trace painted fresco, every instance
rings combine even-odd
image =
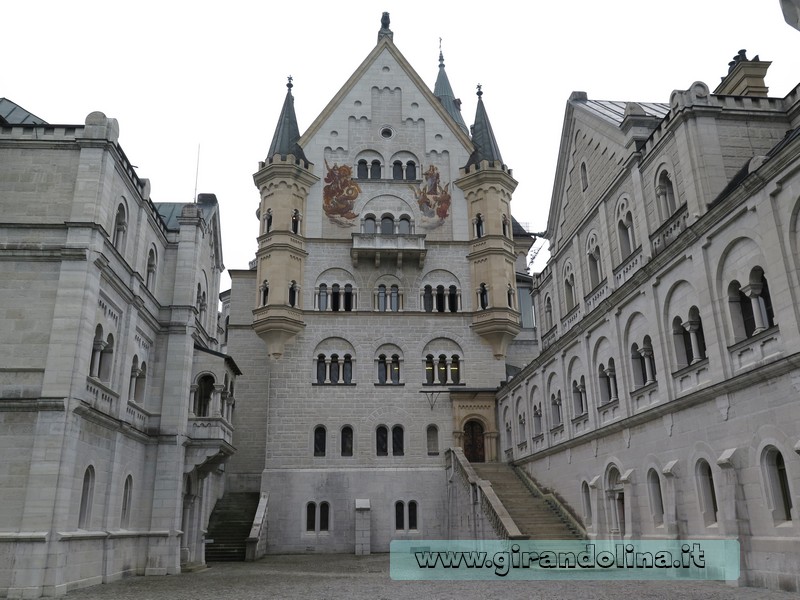
[[[342,227],[351,227],[355,225],[355,219],[358,215],[352,211],[361,190],[357,182],[353,180],[351,167],[347,165],[338,166],[335,162],[332,168],[325,159],[325,165],[327,172],[324,180],[325,184],[323,191],[323,210],[331,221]]]
[[[422,214],[419,224],[424,229],[435,229],[442,225],[448,216],[451,203],[451,196],[449,192],[449,182],[442,186],[440,180],[440,175],[437,166],[431,165],[423,175],[423,183],[418,187],[411,186]]]

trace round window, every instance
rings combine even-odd
[[[392,129],[389,127],[383,127],[381,131],[381,136],[386,139],[388,139],[392,137],[394,133]]]

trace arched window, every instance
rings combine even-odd
[[[599,285],[602,279],[602,275],[599,246],[595,246],[588,254],[588,261],[590,284],[591,288],[593,289]]]
[[[478,291],[479,300],[479,304],[480,308],[484,310],[488,308],[489,306],[488,292],[487,287],[485,283],[481,283],[479,287],[479,293]]]
[[[390,310],[393,312],[399,312],[400,298],[399,287],[396,285],[392,285],[390,289]]]
[[[112,236],[112,246],[121,253],[125,251],[125,247],[127,224],[127,216],[125,207],[123,204],[119,204],[116,214]]]
[[[133,484],[131,475],[128,475],[125,480],[122,497],[122,505],[120,521],[120,529],[129,529],[132,495],[132,486]]]
[[[328,308],[328,293],[327,284],[323,283],[319,285],[318,298],[318,311],[326,311]]]
[[[149,251],[148,255],[146,279],[146,288],[152,292],[156,291],[155,290],[156,276],[156,254],[155,250],[151,248]]]
[[[508,284],[507,289],[507,303],[509,308],[514,309],[514,299],[515,295],[514,290],[511,286],[512,285]]]
[[[665,169],[659,176],[656,188],[656,195],[663,212],[665,220],[676,212],[677,206],[673,185],[669,174]]]
[[[426,428],[427,452],[428,456],[439,456],[438,427],[435,425],[431,424]]]
[[[333,284],[331,288],[331,310],[334,312],[338,312],[340,309],[341,301],[340,292],[340,288],[339,284]]]
[[[392,452],[393,456],[404,456],[404,431],[401,425],[396,425],[392,427]]]
[[[553,323],[552,302],[549,296],[545,300],[545,306],[544,310],[545,316],[545,326],[546,332],[553,328]]]
[[[376,432],[376,452],[377,456],[388,456],[388,428],[382,425],[377,427]]]
[[[406,164],[406,180],[412,181],[417,179],[417,172],[416,165],[414,161],[408,161]]]
[[[306,532],[316,532],[316,503],[312,502],[309,502],[306,507]]]
[[[676,316],[672,321],[673,342],[675,349],[677,368],[682,368],[692,363],[694,358],[693,353],[691,336],[689,332],[685,327],[683,322],[680,316]]]
[[[203,375],[198,381],[195,393],[195,415],[198,417],[206,417],[210,416],[210,412],[215,381],[211,375]]]
[[[457,385],[460,383],[460,364],[458,355],[454,355],[451,357],[450,372],[450,378],[452,384]]]
[[[142,362],[139,368],[135,379],[133,382],[133,401],[140,405],[144,404],[145,399],[147,376],[147,366],[145,362]]]
[[[411,233],[411,224],[410,219],[406,216],[402,216],[399,221],[398,226],[398,233],[403,235],[407,235]]]
[[[583,480],[581,487],[581,493],[584,525],[588,527],[592,525],[592,509],[590,491],[588,483]]]
[[[315,457],[324,457],[326,454],[326,432],[325,427],[320,425],[314,429],[314,448],[313,452]]]
[[[386,215],[382,217],[381,222],[381,235],[390,235],[394,234],[394,217]]]
[[[553,425],[558,426],[563,424],[562,403],[560,390],[555,394],[551,394],[551,403],[553,419]]]
[[[403,501],[397,501],[395,504],[395,528],[397,531],[401,531],[405,530],[405,521],[404,517],[405,509]]]
[[[435,304],[437,312],[445,312],[445,289],[443,285],[436,286]]]
[[[633,221],[631,212],[627,212],[618,222],[618,235],[620,247],[620,253],[623,260],[631,255],[635,247],[635,242],[633,234]]]
[[[717,523],[717,518],[718,508],[713,475],[709,463],[701,458],[696,465],[696,477],[699,499],[701,513],[706,526],[709,526]]]
[[[475,226],[475,238],[479,238],[483,237],[484,233],[484,221],[481,213],[477,214],[474,222]]]
[[[391,382],[396,385],[400,383],[400,359],[399,355],[395,354],[391,356]]]
[[[268,210],[267,208],[266,219],[266,229],[265,233],[270,233],[272,229],[273,221],[272,209],[270,207]]]
[[[509,237],[510,228],[508,219],[506,215],[502,215],[502,221],[501,219],[502,227],[502,235],[505,237]]]
[[[401,161],[395,161],[393,164],[393,180],[403,180],[403,166]]]
[[[600,393],[600,405],[610,402],[611,394],[611,388],[609,379],[603,364],[601,363],[598,368],[598,385]]]
[[[368,164],[366,160],[360,160],[357,165],[357,179],[368,179]]]
[[[78,529],[89,529],[91,524],[91,516],[92,510],[95,479],[95,469],[90,464],[87,468],[84,474],[79,512]]]
[[[332,354],[330,358],[330,368],[329,366],[330,374],[330,382],[334,384],[338,384],[339,382],[340,369],[339,358],[338,354]]]
[[[448,300],[450,312],[458,312],[458,291],[456,285],[450,285],[448,291],[449,296]]]
[[[423,293],[423,308],[425,312],[433,312],[433,290],[431,285],[425,285]]]
[[[651,511],[653,516],[655,526],[658,527],[664,524],[664,512],[663,501],[659,476],[655,469],[649,469],[647,476],[647,481]]]
[[[110,383],[111,381],[113,367],[114,347],[114,338],[112,334],[109,334],[99,356],[99,363],[98,376],[101,381]]]
[[[341,456],[346,457],[353,457],[353,428],[349,426],[344,426],[341,431]]]
[[[293,234],[299,234],[300,224],[301,217],[300,216],[299,210],[295,209],[292,214],[291,223],[291,229]]]
[[[353,310],[354,304],[354,297],[353,286],[350,284],[346,284],[344,287],[344,311],[349,312]]]
[[[269,285],[267,280],[264,280],[260,287],[261,295],[261,306],[266,306],[268,302],[269,296]]]
[[[376,159],[372,161],[370,171],[370,179],[377,180],[381,179],[381,166],[380,161]]]
[[[792,519],[791,513],[793,506],[785,462],[781,453],[773,445],[764,450],[762,461],[762,467],[766,489],[767,506],[772,509],[772,516],[776,523],[788,521]]]
[[[437,374],[438,382],[443,385],[447,383],[447,357],[443,354],[438,357],[437,370]]]
[[[689,321],[683,324],[685,329],[689,332],[690,340],[693,350],[692,352],[693,356],[692,363],[707,358],[707,353],[701,317],[700,318],[699,310],[696,306],[692,306],[689,311]]]
[[[426,384],[433,384],[435,380],[435,374],[434,359],[433,355],[426,355],[425,370]]]
[[[580,166],[581,187],[584,192],[588,189],[588,179],[587,168],[585,162],[582,162]]]
[[[288,302],[290,307],[295,307],[297,304],[297,286],[296,281],[292,280],[289,285],[288,290]]]
[[[386,291],[386,285],[378,285],[378,310],[382,312],[386,310],[387,306]]]
[[[573,380],[572,385],[573,408],[575,416],[583,415],[586,411],[584,400],[584,395],[585,385],[583,385],[583,378],[581,378],[581,384],[579,384],[577,380]]]
[[[383,384],[387,384],[387,360],[385,355],[381,354],[378,358],[378,383]]]
[[[417,503],[414,501],[408,501],[408,530],[416,530],[418,526],[417,525]]]
[[[351,355],[347,354],[344,357],[342,369],[342,378],[344,384],[352,384],[352,374],[353,368]]]
[[[533,426],[534,427],[533,434],[534,436],[538,436],[543,433],[542,412],[541,403],[534,405],[533,410],[533,419],[534,417]]]
[[[640,350],[638,344],[634,343],[631,347],[631,366],[633,374],[634,388],[644,387],[646,380],[646,374],[645,359]]]
[[[320,354],[317,358],[316,373],[316,380],[318,384],[324,384],[326,380],[326,358],[324,354]]]
[[[320,514],[319,523],[319,531],[329,531],[330,510],[328,502],[321,502],[319,505]]]
[[[564,281],[565,297],[567,313],[575,307],[576,303],[575,296],[575,279],[573,273],[569,272],[566,277]]]
[[[364,234],[372,234],[376,233],[376,222],[375,217],[370,215],[364,219]]]
[[[608,472],[607,479],[607,498],[611,515],[611,533],[617,533],[620,538],[624,538],[625,532],[625,515],[624,490],[619,471],[616,467],[612,467]]]

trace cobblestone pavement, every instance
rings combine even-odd
[[[440,599],[465,600],[471,599],[536,600],[604,600],[680,598],[696,600],[717,599],[767,599],[798,600],[798,595],[761,589],[731,587],[722,582],[607,582],[533,581],[528,582],[486,581],[408,582],[391,580],[389,576],[389,556],[384,554],[361,557],[350,555],[289,555],[271,556],[254,563],[216,563],[204,571],[164,577],[133,577],[112,583],[70,592],[66,600],[97,599],[132,600],[226,600],[289,599],[322,600],[345,599],[351,600]]]

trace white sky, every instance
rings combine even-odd
[[[251,177],[268,150],[285,93],[286,75],[294,76],[295,108],[302,133],[376,44],[382,10],[390,11],[394,42],[432,90],[437,73],[440,36],[448,75],[467,124],[474,122],[476,83],[483,84],[484,101],[504,159],[519,182],[512,206],[515,217],[535,231],[545,229],[566,102],[572,90],[586,91],[591,99],[668,102],[672,89],[685,89],[699,79],[714,89],[740,47],[773,63],[767,76],[771,96],[785,96],[800,80],[800,33],[785,24],[778,0],[584,0],[536,2],[383,0],[222,2],[139,1],[129,2],[35,1],[4,3],[2,14],[0,93],[51,124],[80,123],[95,109],[119,120],[121,145],[141,177],[150,178],[154,202],[193,201],[197,153],[200,144],[200,165],[197,191],[216,193],[222,208],[223,255],[226,268],[246,268],[256,249],[258,193]]]

